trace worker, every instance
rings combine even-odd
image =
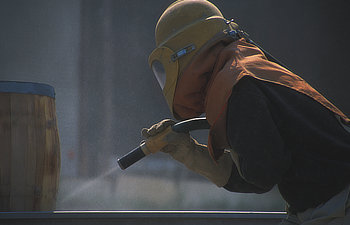
[[[350,224],[350,144],[349,119],[335,106],[301,78],[276,62],[252,42],[233,20],[225,19],[219,9],[210,2],[202,0],[181,0],[173,3],[164,11],[157,23],[155,30],[156,48],[149,57],[149,63],[161,87],[166,100],[174,117],[181,120],[197,117],[204,114],[211,126],[207,146],[200,144],[188,134],[170,132],[164,139],[168,144],[159,151],[168,153],[191,170],[204,176],[218,186],[233,192],[248,193],[264,193],[270,191],[276,184],[287,205],[288,217],[280,224]],[[169,118],[141,131],[145,139],[159,135],[176,122]]]

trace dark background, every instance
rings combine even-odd
[[[172,1],[166,0],[59,0],[1,0],[0,5],[0,80],[15,80],[47,83],[55,87],[58,123],[61,143],[62,164],[61,177],[63,185],[66,178],[94,178],[115,167],[116,157],[126,153],[141,142],[140,129],[149,126],[162,119],[171,116],[156,80],[148,66],[148,56],[154,48],[154,27],[160,15]],[[349,85],[350,77],[348,72],[349,9],[345,0],[322,1],[318,0],[298,1],[263,0],[213,0],[226,18],[233,18],[258,43],[322,93],[346,114],[350,116]],[[139,173],[145,176],[164,176],[170,179],[200,179],[166,157],[160,154],[145,159],[123,174]],[[198,137],[203,143],[206,139],[206,134],[199,133]],[[112,180],[117,178],[111,176],[107,176]]]

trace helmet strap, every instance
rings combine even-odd
[[[195,50],[196,48],[194,44],[190,44],[190,45],[184,47],[177,51],[173,54],[171,56],[171,60],[174,62],[181,57]]]

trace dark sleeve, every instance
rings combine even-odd
[[[264,193],[269,191],[271,189],[265,189],[257,186],[253,184],[249,183],[243,178],[240,175],[235,164],[232,165],[232,170],[231,175],[228,182],[224,187],[227,190],[232,192],[249,193]]]
[[[269,100],[259,88],[251,81],[255,78],[242,78],[234,88],[229,100],[227,112],[227,136],[229,144],[238,157],[239,165],[233,172],[229,181],[225,188],[231,191],[248,192],[246,191],[259,193],[268,191],[276,184],[280,181],[283,175],[288,169],[291,162],[290,153],[285,150],[283,141],[280,135],[271,113],[269,105]],[[246,185],[242,185],[246,182]]]

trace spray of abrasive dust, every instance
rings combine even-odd
[[[119,167],[114,167],[109,170],[95,178],[89,181],[88,181],[74,189],[72,192],[65,196],[62,200],[62,202],[66,202],[66,201],[70,200],[81,193],[97,184],[103,179],[108,176],[115,172],[118,168]]]

